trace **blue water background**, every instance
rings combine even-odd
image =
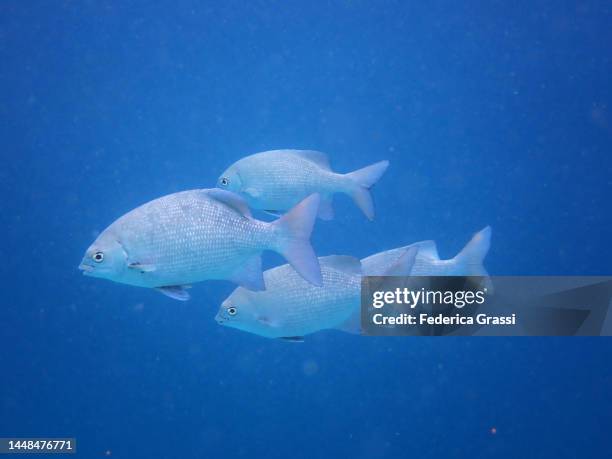
[[[358,257],[424,239],[436,239],[442,257],[452,257],[476,231],[490,223],[494,239],[486,264],[491,274],[611,274],[612,118],[612,12],[606,1],[279,1],[3,1],[0,5],[0,87],[2,294],[0,313],[0,436],[73,436],[78,438],[79,457],[158,458],[350,457],[355,458],[443,457],[550,458],[609,457],[612,396],[612,342],[606,338],[491,339],[363,338],[335,332],[316,333],[300,345],[270,340],[219,326],[212,317],[232,286],[224,282],[201,283],[192,289],[193,301],[181,304],[152,291],[85,277],[75,268],[95,235],[121,214],[151,199],[180,190],[213,186],[220,172],[243,155],[274,148],[311,148],[327,152],[336,171],[347,172],[385,158],[392,166],[374,190],[377,218],[369,223],[346,196],[335,199],[336,220],[318,223],[312,241],[319,255],[350,254]],[[280,262],[280,257],[266,254],[266,267]]]

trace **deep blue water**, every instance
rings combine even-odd
[[[394,1],[235,2],[43,1],[4,0],[0,5],[0,87],[2,291],[0,314],[0,436],[75,436],[81,457],[158,458],[347,457],[356,458],[443,457],[552,458],[605,457],[612,455],[612,342],[607,338],[370,338],[325,331],[296,344],[267,339],[219,326],[213,319],[219,304],[234,287],[225,281],[196,284],[191,302],[179,303],[152,291],[81,276],[76,266],[95,235],[123,213],[153,198],[184,189],[210,187],[228,165],[245,155],[274,148],[311,148],[329,153],[334,169],[344,173],[386,158],[392,166],[374,190],[377,218],[369,223],[347,197],[335,199],[336,220],[318,223],[312,240],[318,254],[365,255],[424,239],[436,239],[442,257],[452,257],[475,232],[490,223],[494,240],[485,264],[492,274],[611,274],[612,116],[612,11],[609,1],[516,0],[512,2]],[[281,258],[266,254],[266,267],[279,263]]]

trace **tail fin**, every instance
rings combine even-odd
[[[351,180],[352,185],[348,192],[369,220],[374,219],[374,207],[371,195],[369,190],[381,177],[389,166],[389,162],[384,160],[345,175]]]
[[[281,254],[303,278],[314,285],[322,286],[322,279],[319,262],[314,252],[309,240],[317,216],[320,199],[319,194],[313,194],[303,200],[272,224],[278,232],[278,242],[274,250]]]
[[[481,276],[488,277],[488,274],[483,265],[484,259],[489,251],[492,231],[489,225],[482,230],[474,235],[474,236],[454,259],[458,266],[464,271],[465,275],[472,276]]]

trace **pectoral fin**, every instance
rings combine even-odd
[[[173,299],[180,301],[186,301],[190,299],[190,295],[185,288],[189,288],[189,286],[166,286],[164,287],[159,287],[155,289],[161,293]]]
[[[244,188],[243,192],[253,198],[258,198],[261,196],[261,192],[255,188],[251,187],[249,187],[245,189]]]
[[[155,265],[151,264],[147,264],[138,262],[133,262],[135,263],[130,263],[128,266],[129,269],[133,269],[142,272],[142,273],[151,272],[155,271],[156,269]]]

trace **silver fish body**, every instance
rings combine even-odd
[[[268,270],[263,274],[267,290],[254,292],[239,286],[223,303],[215,319],[221,324],[269,338],[283,338],[300,337],[322,329],[332,328],[345,320],[359,307],[361,274],[360,261],[352,257],[333,256],[319,258],[323,282],[323,287],[317,287],[304,281],[288,264]]]
[[[387,267],[401,256],[407,248],[414,247],[418,248],[418,253],[410,276],[488,276],[482,263],[490,247],[491,233],[491,228],[488,226],[474,235],[465,247],[453,258],[441,261],[434,241],[423,241],[406,246],[377,253],[361,260],[364,275],[371,276],[379,276]]]
[[[435,242],[430,240],[418,242],[407,246],[392,249],[374,254],[361,260],[363,276],[382,276],[387,275],[388,266],[398,262],[408,249],[418,249],[412,269],[400,275],[421,276],[477,276],[484,277],[484,286],[493,292],[493,286],[483,265],[483,261],[487,254],[490,247],[492,229],[488,226],[475,234],[462,250],[453,258],[445,260],[440,259]],[[359,310],[352,315],[344,323],[337,327],[340,330],[351,333],[360,333],[361,321]]]
[[[266,290],[255,292],[239,287],[223,302],[216,317],[217,323],[269,338],[295,339],[321,330],[338,328],[352,316],[359,313],[360,303],[362,271],[360,261],[352,257],[335,255],[319,258],[323,280],[323,284],[320,288],[304,282],[288,264],[268,270],[264,274]],[[403,275],[410,272],[418,249],[412,248],[407,250],[388,267],[386,274],[393,275]]]
[[[388,167],[388,161],[383,161],[351,173],[341,174],[332,171],[326,155],[318,151],[304,150],[272,150],[251,155],[241,159],[229,167],[218,179],[218,187],[238,193],[246,199],[251,207],[275,213],[283,213],[309,194],[318,193],[321,197],[319,212],[319,218],[328,220],[333,218],[332,198],[335,193],[344,193],[350,195],[370,220],[374,217],[374,209],[369,190],[380,178]]]
[[[285,255],[290,262],[294,262],[301,273],[315,283],[320,281],[317,262],[308,240],[317,211],[318,197],[312,196],[296,207],[294,214],[270,223],[253,219],[245,202],[235,194],[219,189],[202,189],[176,193],[153,200],[125,214],[104,230],[86,252],[80,267],[85,274],[135,286],[166,289],[163,293],[182,299],[182,286],[209,279],[227,279],[256,289],[263,288],[260,253],[264,250],[273,250]]]

